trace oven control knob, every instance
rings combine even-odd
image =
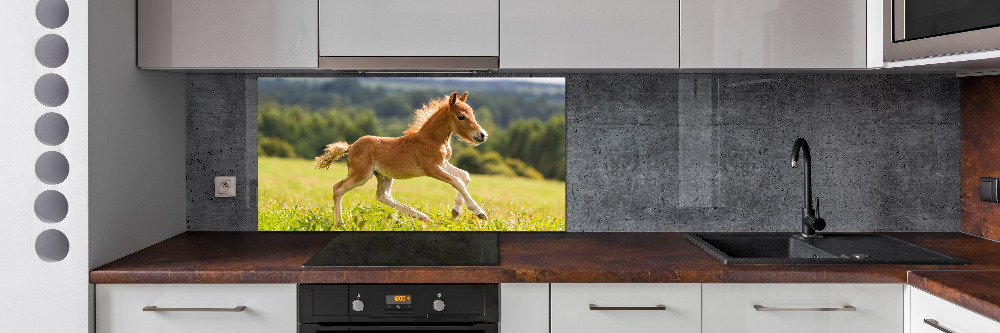
[[[362,300],[358,299],[356,300],[355,300],[351,303],[353,311],[359,312],[364,310],[364,303]]]
[[[439,299],[440,300],[435,300],[433,303],[433,308],[434,310],[439,312],[444,310],[445,306],[445,302],[444,301]]]

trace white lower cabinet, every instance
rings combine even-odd
[[[500,332],[505,333],[549,333],[549,283],[501,283],[500,288]]]
[[[561,283],[551,285],[551,333],[601,332],[618,332],[641,333],[647,332],[696,333],[701,331],[701,284],[658,284],[648,283],[626,284],[587,284]]]
[[[819,333],[852,332],[957,333],[1000,332],[1000,323],[920,290],[899,284],[713,284],[600,283],[516,283],[500,285],[500,328],[503,333],[651,332],[692,333]],[[96,333],[138,332],[297,332],[296,284],[97,284],[96,289]]]
[[[910,287],[910,312],[909,319],[910,333],[939,333],[943,332],[958,333],[1000,332],[1000,323],[918,289]]]
[[[846,332],[859,333],[870,332],[874,333],[903,332],[903,319],[905,286],[901,284],[704,284],[702,304],[703,332],[708,333],[792,333],[825,333]]]
[[[97,284],[96,289],[96,333],[166,332],[198,333],[203,332],[297,332],[296,284]]]

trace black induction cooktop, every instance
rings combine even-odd
[[[340,232],[322,249],[305,263],[303,267],[346,266],[499,266],[497,232],[460,232],[448,231],[446,232]]]

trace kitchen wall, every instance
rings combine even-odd
[[[979,197],[979,187],[980,177],[1000,178],[1000,136],[997,126],[1000,121],[1000,76],[982,76],[961,78],[961,114],[963,120],[961,126],[961,208],[961,231],[1000,241],[1000,204],[996,203],[981,201]]]
[[[813,151],[813,193],[821,199],[821,214],[829,223],[828,231],[958,231],[960,227],[959,172],[959,81],[954,76],[836,72],[800,74],[566,74],[567,112],[567,231],[798,231],[802,202],[802,169],[790,168],[791,146],[796,137],[807,138]],[[251,74],[189,74],[187,78],[187,219],[189,230],[256,230],[256,76]],[[220,175],[237,175],[237,198],[213,198],[212,179]]]

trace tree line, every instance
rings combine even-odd
[[[388,120],[398,122],[408,122],[412,117],[414,109],[432,99],[441,97],[448,92],[440,89],[432,90],[420,88],[432,83],[404,79],[380,78],[379,85],[364,85],[359,78],[338,78],[326,80],[320,82],[279,78],[262,78],[259,82],[259,100],[272,101],[280,105],[299,105],[309,110],[343,109],[348,108],[371,109],[378,120]],[[493,121],[498,128],[505,128],[516,120],[534,118],[547,119],[554,115],[565,112],[565,91],[558,94],[551,92],[552,88],[543,89],[529,83],[517,82],[496,82],[488,85],[472,83],[455,83],[454,90],[464,90],[470,92],[469,102],[477,112],[482,108],[488,108],[492,113]],[[448,81],[444,81],[441,85],[447,85]]]

